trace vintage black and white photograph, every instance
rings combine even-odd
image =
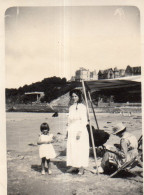
[[[97,195],[110,195],[143,194],[143,151],[142,120],[142,15],[140,7],[131,4],[109,5],[63,5],[57,6],[11,6],[7,8],[4,14],[5,60],[5,105],[7,172],[7,195],[14,195]]]

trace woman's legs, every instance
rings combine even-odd
[[[45,157],[41,159],[41,166],[42,170],[41,172],[44,176],[45,172],[45,162],[46,158]]]

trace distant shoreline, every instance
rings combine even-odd
[[[32,105],[22,104],[18,104],[16,105],[7,105],[6,108],[6,112],[28,112],[49,113],[53,113],[57,112],[62,113],[67,113],[68,111],[68,106],[59,106],[61,105],[50,107],[51,106],[41,105]],[[109,106],[105,104],[106,105],[96,107],[94,108],[95,112],[100,113],[118,113],[122,114],[127,113],[141,113],[142,111],[141,105],[140,104],[132,105],[133,106],[129,105]],[[89,111],[92,112],[92,110],[93,109],[89,108]]]

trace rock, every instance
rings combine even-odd
[[[59,132],[56,134],[61,135],[63,135]]]
[[[56,112],[51,116],[54,117],[58,117],[58,112]]]
[[[18,155],[18,157],[17,155],[18,159],[23,160],[24,158],[24,156]]]
[[[30,146],[37,146],[37,144],[29,143],[31,144],[27,144]]]

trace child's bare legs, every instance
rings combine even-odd
[[[41,159],[41,165],[42,171],[41,172],[43,176],[45,173],[45,162],[46,158],[45,157]]]
[[[51,168],[51,164],[50,159],[47,159],[48,172],[48,174],[51,174],[52,173]]]

